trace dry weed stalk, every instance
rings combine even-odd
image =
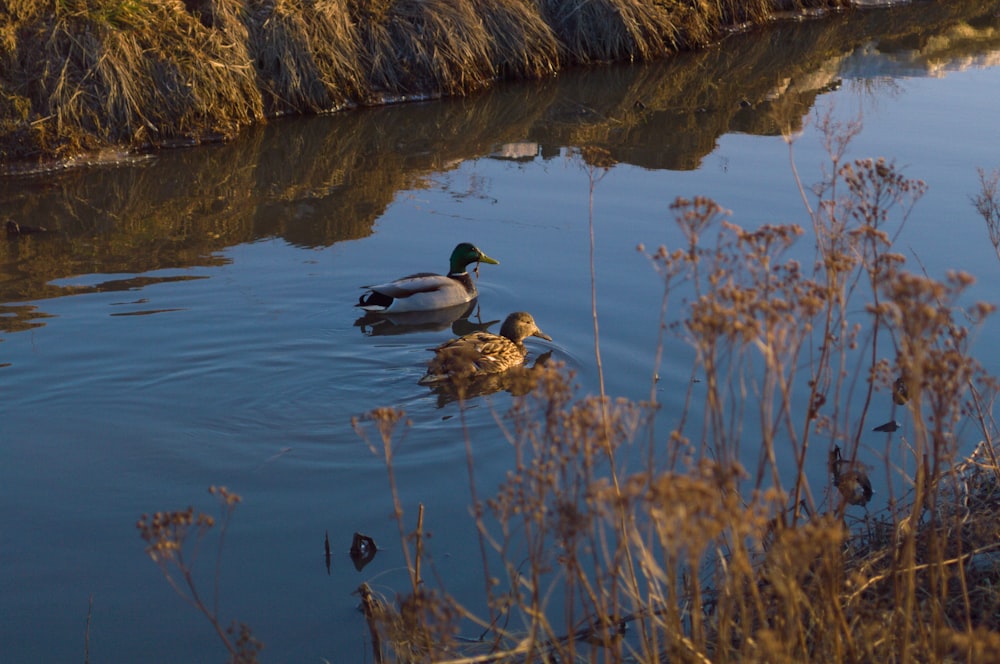
[[[400,662],[440,661],[455,649],[454,638],[457,633],[459,619],[467,614],[452,598],[428,587],[424,582],[421,571],[424,557],[423,505],[419,505],[419,514],[416,530],[412,533],[406,533],[403,508],[394,473],[394,455],[403,438],[393,440],[399,426],[408,427],[409,423],[402,410],[391,408],[380,408],[372,411],[364,418],[352,418],[352,425],[360,437],[365,440],[373,454],[381,457],[387,468],[395,519],[399,528],[399,537],[411,583],[410,592],[398,595],[394,603],[375,595],[367,584],[362,584],[356,592],[362,597],[362,605],[372,638],[374,656],[377,662],[384,662],[383,643],[387,646]],[[378,436],[376,442],[369,439],[367,424],[373,426]]]
[[[985,169],[979,169],[980,192],[971,199],[978,213],[983,217],[986,224],[990,240],[1000,259],[1000,170],[993,170],[991,174],[987,175]]]
[[[146,553],[157,566],[171,587],[185,600],[205,616],[228,651],[232,664],[250,664],[258,662],[258,654],[263,646],[254,636],[246,624],[234,622],[227,628],[223,628],[218,611],[219,586],[221,574],[221,556],[226,532],[235,509],[242,498],[225,487],[209,487],[209,493],[218,497],[221,510],[221,525],[215,563],[213,599],[210,604],[202,597],[194,577],[194,568],[201,545],[206,535],[216,523],[216,519],[208,514],[196,512],[192,506],[182,511],[157,512],[152,515],[143,514],[135,525],[146,542]]]
[[[846,160],[847,145],[856,130],[827,124],[828,169],[807,207],[816,237],[816,256],[802,259],[800,226],[767,224],[749,231],[729,222],[727,211],[709,198],[677,199],[670,208],[682,238],[677,249],[642,250],[663,282],[660,357],[671,333],[694,348],[696,360],[681,412],[661,414],[654,387],[649,404],[578,394],[571,375],[555,362],[535,365],[500,425],[511,446],[511,471],[491,499],[480,501],[475,483],[473,448],[465,434],[472,507],[482,549],[484,609],[473,612],[425,579],[429,554],[421,515],[411,532],[393,468],[409,422],[401,409],[380,408],[352,424],[385,464],[410,587],[391,601],[359,587],[377,661],[421,662],[552,661],[828,662],[970,660],[997,652],[1000,563],[995,524],[1000,511],[1000,479],[993,408],[997,388],[970,354],[973,335],[993,306],[965,301],[971,277],[957,271],[940,280],[906,271],[892,243],[925,188],[886,160]],[[257,657],[250,631],[226,633],[193,584],[192,560],[213,519],[190,510],[144,517],[139,524],[151,555],[174,588],[208,617],[234,657]],[[868,463],[879,462],[886,478],[877,484],[882,508],[850,521],[851,500],[838,499],[834,483]],[[878,432],[886,444],[879,459],[866,420],[899,409],[903,426]],[[959,463],[961,426],[971,418],[984,440],[974,457]],[[592,196],[603,172],[614,165],[601,151],[582,151]],[[472,645],[456,637],[461,624],[481,626],[482,636]],[[223,490],[224,530],[237,498]],[[837,473],[816,484],[835,449]],[[476,394],[456,389],[463,423],[465,403]],[[595,317],[595,360],[601,358]]]

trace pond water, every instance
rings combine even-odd
[[[661,367],[655,365],[662,283],[637,247],[682,243],[667,206],[678,196],[708,195],[731,210],[735,224],[808,223],[777,123],[789,121],[802,131],[794,146],[794,160],[806,184],[817,181],[826,157],[816,125],[822,114],[864,121],[850,156],[885,156],[930,185],[896,244],[934,277],[958,266],[979,278],[970,297],[994,302],[999,258],[969,198],[978,191],[977,168],[1000,169],[1000,20],[996,15],[940,16],[941,7],[920,5],[769,28],[733,37],[714,49],[660,63],[572,72],[542,82],[504,85],[483,95],[272,123],[236,141],[66,172],[0,180],[0,216],[49,230],[0,240],[0,603],[0,660],[133,662],[223,661],[225,655],[206,620],[176,596],[146,555],[134,525],[140,514],[186,507],[216,513],[209,485],[225,485],[243,497],[226,535],[218,591],[221,620],[246,622],[265,645],[265,662],[371,661],[369,638],[353,592],[363,580],[390,596],[408,585],[384,466],[353,429],[351,419],[383,405],[402,408],[412,422],[394,460],[399,492],[409,524],[423,503],[436,573],[460,599],[474,606],[483,585],[470,505],[466,439],[471,443],[478,492],[487,496],[511,467],[510,448],[496,424],[513,399],[503,392],[474,399],[463,410],[418,384],[431,348],[454,335],[449,321],[416,329],[359,320],[358,286],[422,270],[444,271],[455,243],[470,240],[502,264],[481,266],[475,322],[499,321],[513,310],[528,310],[554,341],[529,340],[532,357],[548,350],[575,371],[580,395],[599,392],[591,300],[590,234],[592,218],[600,348],[607,394],[646,400],[658,372],[656,435],[665,436],[683,405],[694,354],[680,341],[669,340]],[[1000,373],[1000,329],[995,320],[979,333],[977,356],[992,373]],[[347,556],[354,531],[372,536],[383,550],[360,572]],[[606,148],[618,163],[596,182],[576,149],[587,144]],[[196,569],[204,597],[213,596],[214,533],[205,540]],[[825,451],[818,451],[814,478],[823,486]],[[334,551],[329,572],[323,559],[326,533]]]

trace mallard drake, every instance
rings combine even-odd
[[[872,485],[866,471],[861,464],[843,459],[839,446],[834,446],[829,455],[829,468],[835,485],[847,503],[853,505],[865,506],[871,499],[873,495]]]
[[[435,357],[429,362],[427,372],[420,380],[420,384],[431,384],[441,381],[476,378],[488,375],[501,373],[523,364],[527,354],[523,341],[530,335],[551,341],[551,337],[540,330],[532,316],[525,312],[514,312],[507,317],[501,327],[499,335],[483,331],[473,333],[449,341],[434,349]]]
[[[467,271],[467,266],[474,262],[478,263],[499,264],[497,260],[488,256],[471,243],[459,243],[450,256],[450,269],[447,275],[428,273],[417,273],[387,283],[362,287],[368,290],[360,297],[357,306],[367,311],[396,313],[431,310],[458,305],[472,301],[478,294],[475,284]]]

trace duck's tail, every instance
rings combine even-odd
[[[364,310],[374,312],[381,312],[387,310],[393,301],[393,298],[385,295],[374,290],[369,290],[360,296],[358,302],[355,306],[362,308]]]

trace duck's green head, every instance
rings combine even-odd
[[[466,267],[473,262],[479,262],[491,264],[499,264],[499,262],[485,254],[473,244],[469,243],[459,243],[452,253],[450,259],[450,273],[460,273],[466,271]]]

